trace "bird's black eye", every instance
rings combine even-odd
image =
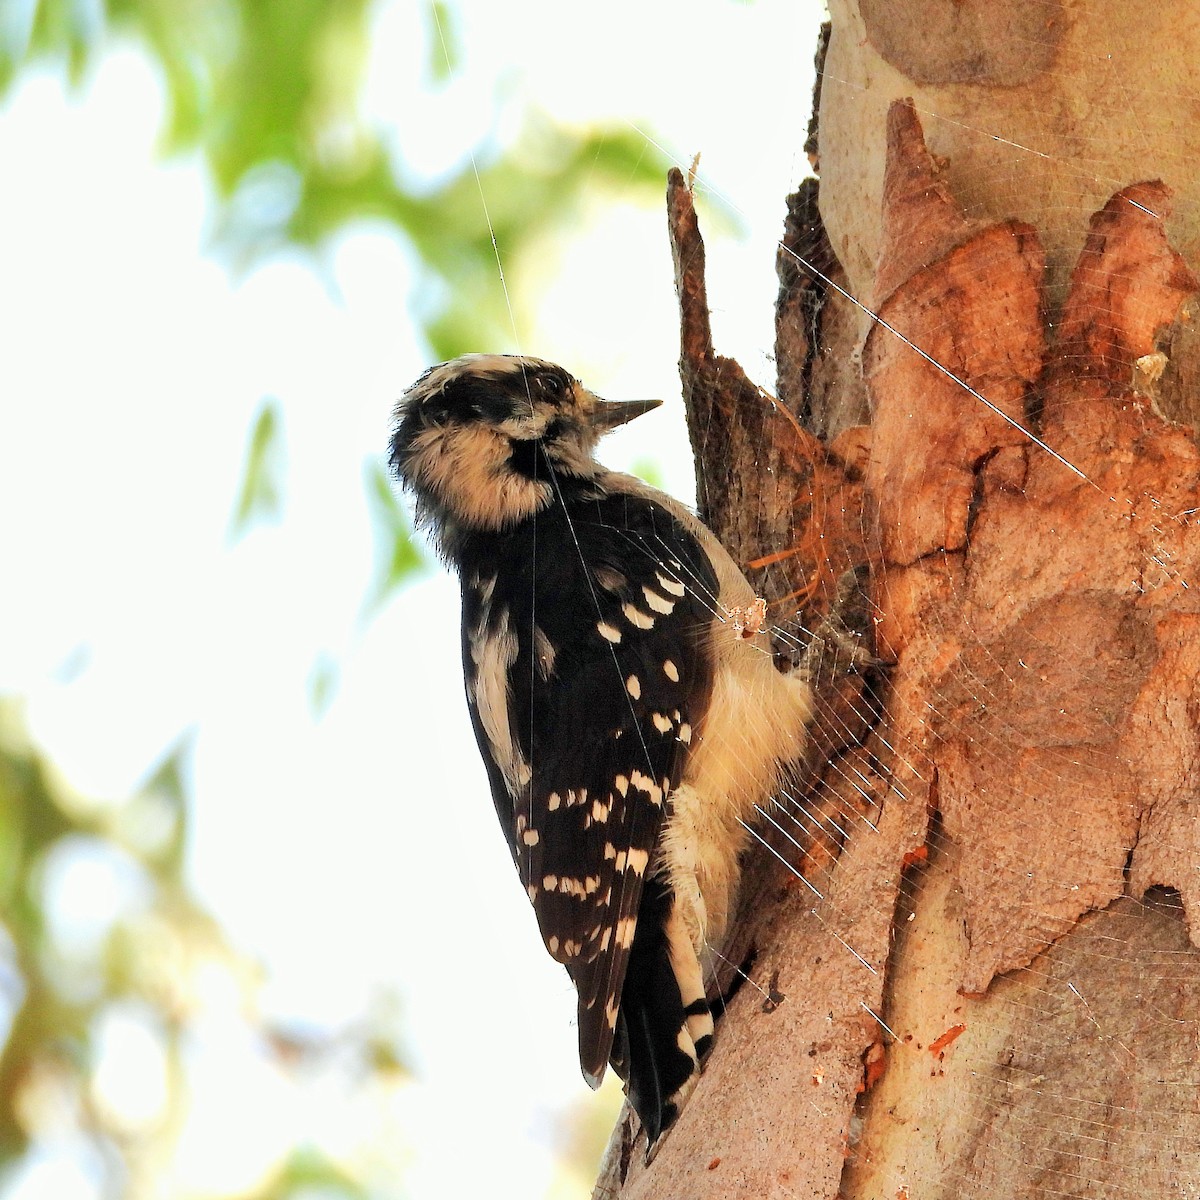
[[[564,390],[564,382],[561,377],[555,374],[543,374],[538,377],[538,383],[541,390],[548,399],[557,400],[562,398]]]

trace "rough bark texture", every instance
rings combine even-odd
[[[841,1187],[845,1196],[875,1196],[918,1185],[925,1196],[1159,1194],[1200,1177],[1198,1155],[1172,1152],[1198,1129],[1191,1095],[1200,965],[1180,918],[1196,941],[1194,803],[1196,737],[1196,604],[1186,583],[1200,565],[1200,542],[1190,515],[1200,501],[1200,465],[1191,433],[1154,415],[1152,398],[1134,387],[1138,361],[1154,351],[1156,333],[1176,320],[1196,281],[1166,240],[1167,189],[1151,182],[1123,188],[1093,217],[1052,343],[1044,338],[1038,238],[1012,222],[971,232],[940,187],[907,190],[928,238],[943,254],[898,284],[881,286],[883,319],[1019,423],[1039,412],[1038,443],[986,409],[883,326],[870,332],[865,361],[875,405],[875,440],[867,487],[876,504],[886,566],[876,577],[881,640],[898,658],[888,710],[898,752],[924,763],[924,790],[941,817],[914,919],[892,958],[886,1021],[899,1035],[882,1082],[864,1106],[864,1132]],[[937,173],[908,107],[890,120],[889,171]],[[964,1029],[930,1087],[919,1055],[940,1027]],[[882,246],[880,276],[903,277],[912,236]],[[1186,906],[1138,903],[1152,883],[1181,890]],[[1145,1013],[1141,990],[1168,980],[1165,1012]],[[974,274],[987,288],[962,286]]]
[[[697,434],[718,424],[733,461],[700,447],[708,517],[743,560],[761,561],[764,529],[792,551],[755,582],[778,598],[801,590],[823,567],[811,551],[825,517],[840,562],[869,553],[880,655],[893,663],[876,724],[870,687],[837,692],[819,742],[830,766],[798,798],[815,837],[771,841],[751,861],[736,953],[755,948],[754,981],[735,996],[696,1094],[649,1170],[633,1155],[622,1194],[640,1197],[1108,1197],[1200,1194],[1200,881],[1200,463],[1192,263],[1200,249],[1191,122],[1168,90],[1200,56],[1200,14],[1190,5],[1002,5],[944,0],[902,5],[834,3],[819,135],[822,180],[791,197],[780,262],[778,410],[711,348],[694,216],[680,179],[670,199],[684,330],[683,376]]]
[[[899,886],[899,868],[883,868],[867,888],[856,872],[853,893],[844,895],[829,873],[855,823],[874,829],[888,782],[878,763],[887,750],[868,736],[879,715],[871,673],[819,678],[822,714],[813,732],[812,759],[833,764],[824,778],[803,772],[791,794],[780,797],[779,820],[765,822],[758,851],[748,858],[734,935],[722,949],[728,964],[711,989],[719,994],[734,985],[737,965],[754,955],[754,977],[770,983],[741,986],[722,1021],[722,1056],[710,1060],[703,1083],[648,1170],[642,1161],[633,1117],[626,1111],[609,1148],[595,1192],[597,1197],[768,1194],[816,1171],[836,1185],[848,1131],[846,1122],[862,1077],[862,1057],[877,1039],[878,1025],[867,1009],[878,1011],[891,914]],[[866,559],[861,535],[863,440],[853,429],[826,447],[777,401],[749,382],[737,363],[714,353],[709,325],[702,242],[688,184],[674,171],[668,185],[668,212],[681,312],[681,369],[696,460],[701,511],[775,610],[775,623],[798,610],[812,624],[827,609],[841,575]],[[786,1069],[765,1078],[757,1068],[776,1043],[805,1046],[814,1099],[798,1121],[793,1102],[794,1080]],[[898,803],[877,835],[896,846],[895,863],[913,846],[911,815]],[[827,939],[876,948],[875,956],[828,958]],[[757,566],[766,528],[785,552]],[[830,1007],[818,1012],[802,1002],[819,980]],[[821,540],[802,538],[819,520],[827,533]],[[802,338],[793,337],[798,361],[807,354]],[[813,309],[803,327],[819,327],[819,313]]]
[[[812,619],[826,608],[842,573],[865,559],[860,526],[863,443],[851,433],[825,444],[802,425],[799,414],[751,382],[735,361],[714,352],[704,274],[704,248],[689,187],[681,172],[673,171],[668,182],[667,208],[681,314],[681,371],[689,431],[695,454],[699,513],[744,567],[757,593],[766,599],[773,624],[782,624],[795,614]],[[802,299],[787,302],[797,315],[786,369],[803,394],[804,364],[812,359],[810,332],[818,305],[802,288],[807,276],[790,292],[808,299],[807,313]],[[804,537],[818,527],[827,535],[823,540]]]
[[[909,0],[903,4],[830,0],[833,33],[827,57],[820,118],[823,218],[854,295],[872,305],[881,298],[872,291],[883,237],[881,195],[889,110],[894,101],[912,96],[932,154],[945,163],[944,184],[968,221],[1017,220],[1036,228],[1047,259],[1046,294],[1053,313],[1062,307],[1072,271],[1087,235],[1087,214],[1099,210],[1123,184],[1161,178],[1178,198],[1165,230],[1186,261],[1200,263],[1200,127],[1194,105],[1195,66],[1200,49],[1200,9],[1188,0],[1146,4],[1138,0],[1108,0],[1102,5],[993,2],[989,0]],[[1182,406],[1172,410],[1179,420],[1196,423],[1198,390],[1175,385],[1175,375],[1194,379],[1200,370],[1200,341],[1193,330],[1175,338],[1164,395]],[[865,337],[869,318],[860,313],[860,336]]]

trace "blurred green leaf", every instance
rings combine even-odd
[[[367,1200],[370,1195],[368,1188],[314,1147],[301,1147],[293,1153],[277,1177],[265,1188],[248,1200]]]
[[[258,977],[257,969],[232,950],[220,928],[188,888],[182,842],[189,775],[190,733],[171,748],[134,798],[116,807],[60,795],[61,784],[25,736],[18,708],[0,700],[0,861],[3,865],[0,919],[0,1028],[8,1033],[0,1049],[0,1169],[11,1166],[48,1134],[51,1140],[70,1130],[73,1154],[94,1164],[98,1195],[125,1195],[130,1171],[141,1171],[149,1193],[169,1189],[174,1141],[183,1132],[188,1102],[182,1047],[196,1043],[198,1023],[208,1019],[205,996],[224,995]],[[134,1138],[95,1101],[96,1072],[102,1061],[100,1038],[106,1013],[134,1012],[157,1033],[166,1062],[167,1088],[161,1122]],[[356,1081],[391,1087],[404,1075],[398,1003],[388,1000],[365,1021],[333,1036],[319,1032],[305,1049],[304,1064],[318,1074],[353,1061]],[[68,854],[85,867],[102,862],[125,864],[134,883],[121,907],[109,912],[109,894],[98,926],[104,944],[88,943],[83,957],[71,958],[69,909],[48,922],[57,875],[44,869],[47,860]],[[292,1200],[319,1195],[361,1200],[371,1194],[361,1180],[316,1150],[301,1145],[260,1195],[271,1200]],[[162,839],[131,837],[130,814],[143,802],[179,809],[178,841],[164,854]],[[271,1036],[271,1026],[259,1016],[255,1042],[273,1056],[278,1071],[291,1068],[290,1048]],[[56,932],[69,934],[66,948],[56,941]]]
[[[455,18],[448,5],[441,0],[430,0],[429,11],[432,34],[429,59],[432,81],[439,84],[447,83],[458,71],[462,58],[462,51],[457,34]]]
[[[369,589],[363,608],[363,619],[370,619],[397,588],[424,565],[424,560],[416,545],[406,512],[394,490],[386,469],[380,460],[372,458],[367,461],[364,471],[364,483],[371,525],[375,536],[377,564],[374,581]]]
[[[372,1070],[381,1075],[401,1078],[410,1076],[412,1072],[405,1036],[405,1010],[400,996],[392,990],[383,990],[374,997],[362,1035],[362,1045]]]
[[[529,332],[514,312],[496,261],[508,264],[518,259],[522,248],[534,238],[578,222],[583,198],[591,191],[612,188],[623,192],[660,193],[667,164],[634,130],[594,131],[583,134],[565,131],[543,118],[531,116],[521,137],[509,154],[483,162],[457,175],[431,195],[410,200],[402,221],[420,256],[443,286],[422,293],[433,300],[418,308],[436,358],[447,359],[472,350],[498,348],[525,340]]]
[[[284,457],[281,408],[275,398],[265,398],[260,407],[251,432],[243,473],[229,531],[230,540],[238,540],[256,521],[278,519],[282,512]]]
[[[660,197],[667,161],[643,134],[631,129],[580,132],[559,127],[546,118],[524,113],[522,134],[502,153],[490,142],[465,149],[461,167],[432,189],[414,184],[402,170],[404,140],[387,139],[361,115],[359,99],[369,47],[371,0],[95,0],[40,0],[31,30],[23,32],[19,16],[0,15],[0,95],[25,63],[48,56],[67,62],[74,80],[117,34],[137,37],[163,71],[168,107],[163,143],[168,152],[200,151],[207,164],[217,198],[212,249],[240,270],[290,246],[315,250],[352,222],[375,218],[388,223],[411,243],[425,273],[417,291],[427,300],[420,315],[439,359],[472,349],[509,347],[529,334],[510,311],[495,256],[509,268],[532,240],[577,220],[581,198],[600,189]],[[456,8],[449,0],[428,0],[427,57],[436,78],[449,79],[461,68]]]

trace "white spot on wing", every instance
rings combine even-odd
[[[656,729],[660,732],[665,734],[671,730],[671,720],[664,714],[655,712],[653,715],[653,722]]]
[[[628,602],[622,608],[623,613],[628,621],[637,628],[648,630],[654,626],[654,618]]]
[[[522,840],[525,845],[530,847],[538,845],[540,841],[540,836],[538,831],[534,829],[529,829],[523,835]]]
[[[652,610],[664,615],[669,615],[673,610],[675,606],[674,602],[667,599],[650,588],[643,586],[643,593],[647,603]]]
[[[630,774],[630,781],[633,787],[645,793],[650,799],[653,804],[658,805],[662,803],[663,794],[662,789],[653,779],[639,771],[635,770]]]
[[[673,682],[679,682],[680,678],[680,674],[676,665],[673,661],[668,659],[664,662],[663,667],[664,674]]]
[[[597,630],[600,635],[611,643],[618,644],[622,641],[622,635],[619,629],[603,621],[597,623]]]
[[[628,853],[627,860],[628,869],[640,876],[644,875],[649,859],[649,852],[645,850],[630,849]]]
[[[681,597],[685,594],[686,588],[684,584],[678,580],[666,577],[660,573],[656,573],[656,578],[659,585],[666,592],[677,597]]]
[[[641,687],[640,682],[636,674],[631,674],[626,681],[626,689],[628,693],[634,700],[638,700],[641,695]]]

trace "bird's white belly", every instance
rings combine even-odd
[[[704,728],[689,758],[683,782],[672,794],[672,812],[662,843],[662,861],[681,906],[681,914],[698,955],[721,946],[737,894],[740,855],[750,836],[747,826],[753,824],[777,786],[779,765],[803,754],[806,726],[812,711],[812,689],[800,677],[778,673],[757,640],[732,649],[762,656],[758,667],[748,670],[744,661],[737,670],[729,661],[718,666]]]

